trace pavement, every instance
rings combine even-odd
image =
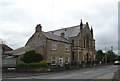
[[[95,78],[96,79],[118,79],[118,76],[117,78],[118,74],[117,76],[113,76],[117,74],[117,72],[115,71],[113,72],[111,72],[103,75]]]

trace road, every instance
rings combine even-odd
[[[58,72],[54,73],[55,72],[51,73],[45,73],[42,75],[37,74],[36,76],[32,75],[24,77],[20,76],[22,77],[15,77],[11,79],[95,79],[106,74],[113,73],[118,71],[118,66],[117,65],[113,66],[115,65],[108,65],[106,66],[102,66],[94,67],[86,68],[82,68],[78,70],[72,70],[60,72],[56,73]],[[5,77],[5,74],[3,73],[4,76],[2,77]],[[108,74],[107,76],[109,76]]]

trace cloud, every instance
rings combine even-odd
[[[94,34],[96,42],[96,49],[104,49],[106,45],[106,47],[110,48],[110,46],[114,46],[115,51],[117,48],[118,31],[116,30],[118,29],[117,22],[117,13],[118,0],[1,0],[0,3],[0,10],[2,10],[2,12],[0,15],[1,19],[0,17],[0,36],[3,40],[7,41],[8,45],[9,45],[15,49],[20,47],[24,45],[31,35],[34,33],[36,24],[40,23],[43,27],[43,31],[49,31],[66,27],[77,25],[80,23],[80,19],[83,19],[83,22],[89,22],[90,26],[92,25],[94,30]]]

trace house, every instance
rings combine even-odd
[[[8,55],[10,54],[6,54],[7,52],[12,51],[13,51],[13,49],[7,45],[5,44],[0,44],[1,45],[2,57],[10,56]]]
[[[71,53],[72,51],[71,56],[71,60],[72,62],[76,62],[80,63],[84,61],[85,62],[91,61],[95,61],[95,40],[93,36],[93,31],[92,26],[90,30],[89,25],[87,21],[86,24],[83,24],[81,19],[80,25],[75,26],[71,27],[64,28],[57,30],[52,31],[48,32],[59,36],[62,34],[60,33],[62,33],[66,39],[70,41],[71,43],[72,48],[71,49]]]
[[[43,33],[41,24],[39,24],[36,26],[36,30],[35,32],[30,38],[27,42],[25,46],[42,46],[37,48],[38,49],[35,49],[37,52],[42,54],[44,59],[45,60],[49,63],[53,64],[51,65],[57,65],[55,64],[59,65],[63,65],[65,62],[69,62],[71,61],[70,57],[71,59],[71,43],[68,41],[70,40],[68,40],[62,36],[62,33],[61,36],[58,36],[48,32],[44,32]]]
[[[5,44],[2,44],[3,54],[6,52],[14,50],[12,48]]]
[[[12,55],[6,52],[13,51],[13,49],[7,45],[5,44],[0,44],[1,48],[1,56],[2,60],[1,58],[2,62],[1,60],[2,66],[3,67],[15,67],[16,63],[16,59],[15,56]]]
[[[80,25],[69,27],[64,28],[52,31],[50,31],[46,32],[42,31],[42,27],[41,24],[38,24],[35,29],[35,33],[31,36],[25,45],[25,46],[20,48],[13,51],[10,51],[9,53],[16,56],[21,56],[27,51],[31,49],[32,49],[39,53],[43,56],[44,60],[51,64],[52,65],[60,65],[62,66],[65,62],[69,62],[69,63],[73,62],[81,64],[83,62],[90,62],[95,61],[95,41],[93,33],[93,31],[92,27],[90,28],[88,23],[87,21],[84,25],[81,19]]]
[[[36,52],[41,54],[43,57],[46,62],[47,60],[47,63],[50,63],[52,65],[59,65],[64,66],[62,65],[66,62],[71,62],[71,45],[70,41],[63,37],[61,33],[61,36],[58,36],[48,32],[44,32],[43,33],[41,24],[38,24],[35,29],[35,33],[31,36],[25,45],[25,47],[20,48],[16,50],[9,52],[10,53],[13,55],[20,56],[22,55],[27,51],[31,49],[35,50]]]

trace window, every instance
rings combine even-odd
[[[67,31],[67,29],[64,30]]]
[[[51,43],[51,50],[57,50],[57,42],[53,41]]]
[[[85,38],[84,40],[84,49],[86,46],[86,42],[87,42]]]
[[[52,57],[52,61],[51,65],[56,65],[56,57]]]
[[[68,57],[65,57],[65,62],[69,62],[69,61]]]
[[[72,52],[72,61],[74,61],[74,52]]]
[[[69,51],[69,45],[67,44],[65,44],[65,51]]]

